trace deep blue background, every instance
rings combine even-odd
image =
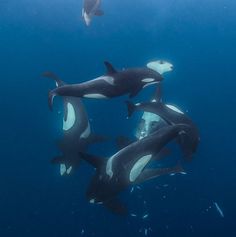
[[[87,28],[81,20],[82,0],[0,0],[0,76],[1,80],[0,107],[1,134],[0,138],[1,156],[0,183],[0,237],[15,236],[33,237],[41,236],[80,236],[81,230],[85,230],[84,236],[144,236],[138,232],[140,228],[152,227],[153,231],[149,236],[236,236],[235,222],[236,176],[235,136],[236,128],[235,122],[236,52],[236,2],[232,0],[151,0],[103,1],[104,16],[93,20],[91,27]],[[123,198],[132,211],[141,215],[146,211],[150,214],[146,221],[130,217],[124,218],[116,217],[100,206],[93,206],[86,202],[84,195],[92,170],[84,164],[73,177],[60,178],[58,172],[58,167],[51,166],[49,161],[57,152],[54,142],[61,128],[61,124],[56,113],[50,113],[47,104],[47,92],[54,84],[39,75],[46,70],[54,71],[67,82],[80,82],[104,74],[103,60],[109,60],[118,68],[137,66],[143,66],[149,61],[162,58],[171,61],[174,65],[174,71],[166,75],[164,85],[164,100],[177,105],[189,113],[201,131],[201,143],[192,163],[185,166],[188,175],[184,176],[164,177],[142,185],[142,191],[136,190],[133,194],[125,193]],[[123,103],[124,97],[110,101],[86,101],[87,110],[92,120],[92,128],[98,132],[113,136],[129,132],[132,134],[135,127],[135,119],[126,121],[126,110]],[[115,151],[109,143],[96,148],[95,152],[110,155]],[[218,202],[225,214],[225,218],[221,218],[213,206],[214,201]],[[140,100],[149,96],[150,89],[135,99]],[[162,184],[170,184],[165,189]],[[147,205],[142,204],[147,200]]]

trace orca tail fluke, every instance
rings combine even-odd
[[[56,156],[58,157],[54,157],[51,161],[51,164],[60,165],[60,175],[62,176],[66,175],[70,175],[74,169],[74,164],[70,163],[66,158],[67,157],[61,156]],[[76,168],[78,165],[79,164],[76,164]]]
[[[57,94],[53,91],[49,91],[48,96],[48,102],[49,108],[52,112],[53,108],[53,102],[54,98],[56,95]]]
[[[130,118],[134,112],[136,108],[135,106],[136,105],[129,101],[124,102],[126,103],[128,112],[128,118]]]

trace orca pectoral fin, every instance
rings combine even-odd
[[[127,137],[123,136],[118,137],[116,138],[116,142],[117,150],[120,150],[131,144],[133,141]]]
[[[51,79],[55,81],[56,83],[56,87],[59,87],[65,85],[65,83],[55,74],[52,72],[49,71],[45,72],[41,75],[44,77],[50,78]]]
[[[134,105],[131,101],[125,101],[125,102],[127,106],[128,114],[128,118],[130,118],[136,109],[135,103]]]
[[[191,161],[193,156],[194,151],[192,149],[192,143],[191,138],[188,138],[187,133],[184,133],[184,132],[180,134],[179,135],[176,140],[177,144],[179,145],[183,155],[183,158],[187,161]]]
[[[170,168],[163,168],[149,169],[145,169],[138,178],[135,182],[137,184],[143,183],[144,182],[158,177],[163,175],[174,174],[184,172],[184,170],[182,166],[181,165],[177,165],[177,166]]]
[[[104,11],[100,9],[99,9],[95,11],[94,15],[97,16],[103,16],[104,15]]]
[[[104,63],[107,70],[107,74],[110,75],[116,73],[117,73],[117,71],[110,62],[106,61]]]
[[[98,168],[99,168],[104,165],[104,164],[106,161],[106,159],[89,154],[80,152],[78,153],[80,154],[78,154],[80,158],[84,160],[92,166],[97,169]]]
[[[124,216],[125,215],[129,214],[128,213],[127,207],[118,199],[116,198],[113,199],[108,201],[103,204],[111,211],[115,214]]]
[[[138,87],[134,89],[133,89],[129,95],[129,98],[132,98],[136,96],[142,89],[142,87]]]

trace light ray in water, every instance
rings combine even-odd
[[[221,208],[219,207],[218,203],[214,202],[214,204],[216,208],[216,209],[222,218],[224,218],[224,214]]]

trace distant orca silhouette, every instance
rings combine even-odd
[[[104,159],[88,154],[80,154],[80,156],[94,167],[96,168],[96,172],[91,181],[87,191],[87,197],[91,204],[92,203],[103,204],[115,213],[120,214],[127,214],[127,209],[118,199],[118,194],[130,185],[144,182],[157,177],[161,175],[173,173],[183,172],[182,166],[178,165],[175,167],[158,169],[160,168],[152,169],[146,168],[147,164],[154,159],[158,159],[158,154],[165,146],[168,143],[178,136],[188,125],[175,125],[173,126],[167,126],[150,135],[127,146],[108,159]]]
[[[55,89],[49,92],[49,106],[52,110],[53,99],[55,95],[64,96],[68,96],[89,98],[102,99],[117,97],[122,95],[129,94],[130,99],[135,96],[145,87],[149,85],[155,84],[161,81],[162,79],[161,75],[157,72],[153,70],[146,67],[142,68],[138,68],[128,69],[121,71],[116,71],[110,63],[106,62],[105,63],[107,70],[107,74],[92,80],[78,84],[68,85],[62,86]]]
[[[63,128],[63,138],[57,142],[58,147],[63,155],[56,157],[51,162],[55,164],[60,164],[60,171],[61,175],[71,174],[72,169],[76,168],[80,164],[80,160],[81,160],[78,156],[78,152],[85,152],[90,144],[107,140],[104,136],[99,136],[91,133],[90,123],[84,106],[80,98],[70,97],[64,97],[63,100],[64,109]],[[57,87],[63,86],[66,84],[53,73],[51,72],[46,72],[42,75],[54,80]]]
[[[104,12],[100,9],[101,1],[102,0],[84,0],[82,12],[82,16],[87,26],[89,26],[91,22],[93,16],[100,16],[104,15]]]
[[[172,105],[162,103],[161,98],[161,89],[160,85],[157,89],[156,95],[155,99],[151,102],[140,103],[134,104],[130,101],[126,101],[127,106],[128,110],[128,117],[132,116],[133,112],[136,110],[140,110],[158,115],[159,116],[169,125],[184,124],[188,125],[188,127],[181,135],[178,139],[178,143],[180,144],[187,160],[192,158],[192,154],[196,152],[198,145],[198,144],[200,140],[198,128],[195,125],[191,119],[180,110],[174,106]]]

